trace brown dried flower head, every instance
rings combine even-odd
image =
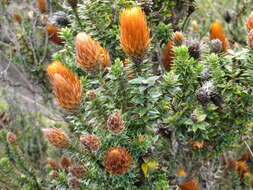
[[[47,72],[49,76],[50,81],[52,85],[54,94],[56,101],[60,107],[68,111],[74,111],[78,109],[79,109],[82,99],[82,86],[80,81],[77,76],[76,76],[66,67],[58,61],[55,61],[47,67]]]
[[[106,170],[115,175],[122,175],[126,173],[130,167],[132,163],[132,158],[125,148],[119,147],[110,147],[105,154],[104,159],[104,163],[103,163],[106,169]]]
[[[7,142],[10,144],[14,144],[16,141],[16,135],[14,133],[10,132],[8,132],[6,138],[7,138]]]
[[[41,13],[42,13],[46,12],[47,8],[47,1],[45,0],[37,0],[36,4],[38,9],[39,9]]]
[[[174,44],[172,40],[169,40],[166,45],[163,52],[162,62],[164,67],[166,71],[169,71],[173,63],[173,60],[174,54],[172,49]]]
[[[46,129],[42,129],[43,134],[46,136],[50,144],[58,148],[66,148],[69,144],[69,139],[64,130],[55,128],[48,128]]]
[[[128,8],[121,11],[119,21],[120,19],[120,40],[121,46],[124,51],[128,56],[134,60],[137,58],[142,59],[145,53],[146,52],[150,42],[150,30],[147,24],[145,14],[142,10],[141,7],[135,7],[131,8]]]
[[[82,178],[85,177],[86,173],[86,168],[84,166],[78,165],[74,165],[69,168],[69,172],[74,176],[78,178]]]
[[[76,37],[75,48],[76,46],[76,60],[81,69],[87,72],[94,73],[98,71],[100,67],[108,67],[110,64],[110,58],[109,54],[105,49],[100,46],[98,42],[94,40],[88,35],[84,32],[80,32]]]
[[[88,92],[87,90],[86,97],[89,101],[93,101],[96,97],[96,91],[94,90],[89,90]]]
[[[62,44],[64,41],[59,35],[60,30],[55,26],[50,24],[48,24],[47,23],[46,28],[48,35],[48,37],[50,41],[56,44]]]
[[[182,32],[177,31],[172,34],[172,39],[175,45],[178,46],[182,45],[184,36]]]
[[[121,114],[117,109],[115,112],[108,117],[107,123],[107,127],[110,132],[115,135],[120,134],[123,130],[125,127],[125,123],[123,119],[122,118]]]
[[[64,156],[62,156],[60,160],[60,164],[62,168],[67,169],[72,165],[70,164],[72,164],[70,159],[68,157]]]
[[[49,157],[47,159],[47,163],[51,166],[52,170],[58,170],[60,167],[57,161]]]
[[[101,146],[99,138],[96,136],[91,134],[87,134],[85,135],[80,137],[80,141],[83,146],[87,149],[91,151],[97,151],[100,147]]]
[[[74,189],[80,189],[81,188],[81,184],[78,178],[71,176],[73,177],[69,177],[68,182],[68,184],[69,188]]]

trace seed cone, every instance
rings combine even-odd
[[[199,186],[198,182],[194,179],[192,180],[191,180],[181,185],[179,185],[180,189],[183,190],[199,190]]]
[[[85,177],[86,173],[86,168],[80,165],[74,165],[69,168],[69,172],[74,176],[78,178],[82,178]]]
[[[6,138],[8,139],[6,139],[9,144],[15,144],[16,140],[16,135],[14,133],[10,132],[8,132]]]
[[[108,117],[107,123],[107,127],[110,132],[115,135],[116,135],[121,133],[125,127],[125,122],[124,122],[120,113],[117,109],[115,112]]]
[[[36,4],[38,9],[39,9],[41,13],[42,13],[46,12],[47,8],[47,1],[45,0],[37,0]]]
[[[60,30],[56,27],[54,25],[48,24],[47,23],[46,28],[48,34],[49,40],[56,44],[62,44],[64,41],[59,35]]]
[[[50,144],[58,148],[65,148],[67,147],[69,143],[69,139],[64,130],[55,128],[49,128],[45,129],[42,129],[43,134],[46,136]]]
[[[223,31],[222,26],[219,22],[215,22],[211,24],[210,31],[210,38],[211,40],[215,39],[219,39],[222,43],[223,51],[227,50],[229,47],[229,43],[227,38],[226,37],[224,32]]]
[[[142,61],[143,58],[145,53],[146,52],[150,42],[150,30],[147,24],[146,18],[144,13],[141,9],[140,7],[136,7],[132,8],[124,9],[120,14],[120,40],[121,46],[124,52],[134,61]]]
[[[70,164],[72,164],[70,159],[68,157],[64,156],[62,156],[60,160],[60,164],[62,168],[67,169],[72,165]]]
[[[251,13],[247,19],[246,20],[246,27],[248,32],[252,30],[253,28],[253,12],[251,12]]]
[[[172,50],[174,44],[173,41],[169,40],[171,41],[168,41],[164,49],[163,53],[162,62],[164,67],[166,71],[169,71],[173,63],[173,58],[174,54]]]
[[[106,170],[115,175],[122,175],[126,173],[130,167],[131,166],[132,158],[125,148],[119,147],[110,147],[105,154],[104,159],[104,163],[103,163],[106,169]]]
[[[48,164],[50,165],[53,170],[58,170],[60,167],[58,163],[58,162],[53,159],[49,157],[47,159]]]
[[[83,146],[87,149],[91,151],[97,151],[100,147],[101,146],[99,138],[96,136],[91,134],[87,134],[85,135],[80,137],[80,141]]]
[[[47,72],[49,76],[50,81],[52,85],[54,94],[56,101],[60,107],[68,111],[74,111],[78,109],[79,109],[82,99],[82,86],[80,81],[77,76],[76,76],[67,68],[61,63],[59,61],[55,61],[47,67]]]
[[[110,64],[110,58],[109,54],[105,49],[101,47],[97,41],[93,40],[90,36],[83,32],[80,32],[76,37],[75,48],[76,46],[76,60],[81,69],[87,72],[94,73],[98,71],[100,67],[108,67]]]
[[[80,189],[81,188],[81,184],[78,178],[74,177],[70,177],[68,180],[68,186],[72,189]]]

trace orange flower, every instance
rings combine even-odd
[[[199,190],[199,186],[198,182],[194,179],[191,180],[181,185],[179,185],[180,189],[183,190]]]
[[[132,158],[125,148],[119,147],[110,147],[105,154],[104,159],[104,163],[103,163],[106,169],[106,170],[115,175],[122,175],[126,173],[130,167]]]
[[[202,149],[204,145],[204,141],[195,141],[194,143],[193,141],[192,147],[200,149],[201,147]]]
[[[221,23],[217,22],[213,22],[211,25],[210,30],[210,38],[211,40],[215,39],[219,39],[222,42],[223,50],[227,50],[229,48],[229,44],[228,40],[225,35],[225,33],[223,31]]]
[[[177,32],[179,31],[175,32],[172,34],[172,39],[175,45],[178,46],[182,45],[184,36],[182,32]]]
[[[166,71],[169,71],[173,63],[173,58],[174,54],[172,50],[174,44],[173,41],[169,40],[166,45],[163,52],[163,57],[162,59],[163,65]]]
[[[120,40],[121,46],[125,53],[132,58],[137,58],[142,59],[149,45],[150,41],[150,30],[147,24],[146,18],[144,13],[141,9],[140,7],[136,7],[132,8],[124,9],[120,14]]]
[[[252,11],[250,15],[246,20],[246,27],[248,31],[248,32],[252,30],[253,28],[253,13]]]
[[[103,68],[104,67],[108,67],[110,64],[110,58],[109,54],[105,49],[101,47],[97,41],[93,40],[90,36],[83,32],[80,32],[76,37],[75,48],[76,46],[76,59],[77,63],[80,67],[82,69],[85,71],[92,73],[96,73],[102,65]]]
[[[49,128],[45,129],[42,129],[43,134],[46,136],[50,144],[58,148],[65,148],[67,147],[69,143],[69,139],[64,130],[55,128]]]
[[[71,71],[58,61],[55,61],[47,67],[47,72],[49,76],[50,81],[52,85],[54,94],[56,99],[56,101],[60,107],[68,111],[73,111],[77,110],[80,106],[82,98],[82,88],[81,83],[77,76],[74,75]]]
[[[188,173],[186,171],[182,170],[178,170],[177,173],[179,176],[184,176]]]
[[[14,144],[16,141],[16,135],[13,133],[12,132],[8,132],[6,138],[8,143],[10,144]]]
[[[19,14],[15,13],[13,13],[12,16],[14,20],[20,24],[21,24],[22,20],[22,18]]]
[[[60,30],[56,27],[50,24],[48,24],[47,23],[46,28],[48,34],[49,40],[56,44],[60,44],[64,42],[64,41],[59,35]]]
[[[47,8],[47,1],[45,0],[37,0],[37,7],[40,11],[42,13],[46,12]]]

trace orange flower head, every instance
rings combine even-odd
[[[51,166],[52,170],[58,170],[60,167],[58,163],[58,162],[53,159],[49,157],[47,159],[48,164]]]
[[[215,39],[219,39],[222,43],[223,50],[227,50],[229,47],[229,43],[227,38],[226,37],[224,31],[223,33],[223,29],[221,23],[217,22],[213,22],[211,25],[210,30],[210,38],[211,40]]]
[[[96,136],[91,134],[87,134],[85,135],[80,137],[80,141],[83,146],[87,149],[91,151],[97,151],[100,147],[101,146],[99,138]]]
[[[126,173],[130,167],[131,166],[132,158],[125,148],[119,147],[110,147],[105,154],[104,159],[104,163],[103,163],[106,169],[106,170],[115,175],[122,175]]]
[[[145,53],[146,52],[150,42],[150,30],[147,24],[145,14],[140,7],[132,7],[134,8],[123,9],[125,10],[121,11],[119,21],[120,19],[120,40],[121,46],[125,53],[134,60],[138,58],[142,60]]]
[[[46,129],[42,129],[42,131],[45,137],[47,137],[48,140],[50,144],[58,148],[66,148],[69,144],[69,139],[64,130],[55,128],[48,128]]]
[[[6,138],[6,139],[9,144],[15,144],[16,140],[16,135],[13,133],[12,132],[8,132]]]
[[[119,111],[117,109],[115,112],[108,117],[107,122],[107,127],[110,132],[115,135],[119,134],[123,131],[125,127],[125,123]]]
[[[72,165],[70,164],[72,164],[70,159],[68,157],[64,156],[62,156],[60,160],[60,164],[62,168],[67,169]]]
[[[69,168],[69,172],[74,176],[78,178],[82,178],[85,177],[86,173],[86,168],[80,165],[74,165]]]
[[[42,13],[46,12],[47,8],[47,1],[45,0],[37,0],[37,4],[36,2],[37,6],[37,7],[40,11]]]
[[[194,179],[191,180],[181,185],[179,185],[180,189],[183,190],[199,190],[199,186],[198,182]]]
[[[247,19],[246,20],[246,27],[248,32],[252,30],[253,28],[253,12],[251,12],[251,13]]]
[[[204,141],[195,141],[194,143],[193,141],[192,147],[200,149],[201,147],[202,149],[204,145]]]
[[[162,62],[164,67],[166,71],[169,71],[173,63],[173,58],[174,54],[172,48],[173,50],[173,45],[174,45],[173,41],[169,40],[166,45],[163,52]]]
[[[182,32],[177,32],[179,31],[175,32],[172,34],[172,39],[175,45],[178,46],[182,45],[184,36]]]
[[[76,60],[81,69],[87,72],[94,73],[98,71],[100,67],[108,67],[110,64],[110,58],[109,54],[105,49],[101,47],[97,41],[93,40],[90,36],[83,32],[80,32],[76,37],[75,48],[76,46]]]
[[[56,44],[62,44],[64,41],[59,35],[60,30],[56,27],[54,25],[48,24],[47,23],[46,28],[48,34],[49,40]]]
[[[184,176],[188,173],[184,170],[178,170],[177,173],[179,176]]]
[[[13,12],[12,17],[17,23],[21,24],[22,20],[22,18],[19,14],[15,13],[14,14]]]
[[[77,76],[76,76],[66,67],[60,62],[58,61],[54,61],[54,62],[50,64],[47,68],[47,72],[51,83],[53,88],[54,95],[57,103],[60,107],[68,111],[74,111],[78,109],[79,109],[82,99],[82,86],[80,81]]]

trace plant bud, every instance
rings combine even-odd
[[[86,135],[80,137],[80,141],[83,146],[87,149],[91,151],[96,151],[100,148],[101,144],[100,146],[100,141],[98,137],[94,135],[90,134],[86,134]]]
[[[182,32],[177,32],[179,31],[175,32],[172,34],[172,39],[176,47],[177,46],[181,46],[182,45],[184,36]]]
[[[72,165],[70,164],[72,164],[70,159],[68,157],[64,156],[62,156],[60,160],[60,164],[62,168],[67,169]]]
[[[210,38],[211,40],[215,39],[219,39],[222,43],[223,51],[227,50],[229,47],[229,42],[227,38],[226,37],[225,32],[224,34],[223,29],[221,23],[217,22],[215,22],[211,24],[210,29]]]
[[[96,99],[96,91],[94,90],[89,90],[88,92],[87,90],[86,97],[89,101],[94,101],[92,100]]]
[[[37,6],[37,7],[40,11],[42,13],[46,12],[47,8],[47,1],[45,0],[37,0],[37,4],[36,2]]]
[[[199,41],[197,40],[188,40],[186,44],[187,44],[188,50],[190,56],[197,60],[200,59],[201,55]]]
[[[47,23],[46,28],[48,34],[49,40],[56,44],[62,44],[64,41],[59,35],[60,30],[56,27],[50,24],[48,24]]]
[[[173,60],[174,54],[172,49],[174,44],[173,41],[169,40],[166,45],[163,52],[162,62],[165,70],[168,71],[169,71],[173,63]]]
[[[78,178],[82,178],[86,176],[86,168],[80,165],[74,165],[69,168],[69,172],[74,176]]]
[[[108,117],[107,123],[107,127],[110,132],[115,135],[119,134],[124,130],[125,126],[125,122],[124,122],[120,113],[117,109],[115,112]]]
[[[7,142],[10,144],[14,144],[16,141],[16,135],[14,133],[10,132],[8,132],[7,135]]]
[[[69,144],[69,139],[64,130],[55,128],[48,128],[46,129],[42,129],[43,134],[46,136],[50,144],[58,148],[67,148]]]
[[[47,159],[48,164],[51,166],[52,170],[58,170],[60,167],[58,163],[58,162],[53,159],[49,157]]]
[[[223,48],[222,46],[222,42],[218,39],[214,39],[212,40],[211,41],[211,45],[210,43],[211,47],[211,51],[215,53],[219,53],[222,52]]]

